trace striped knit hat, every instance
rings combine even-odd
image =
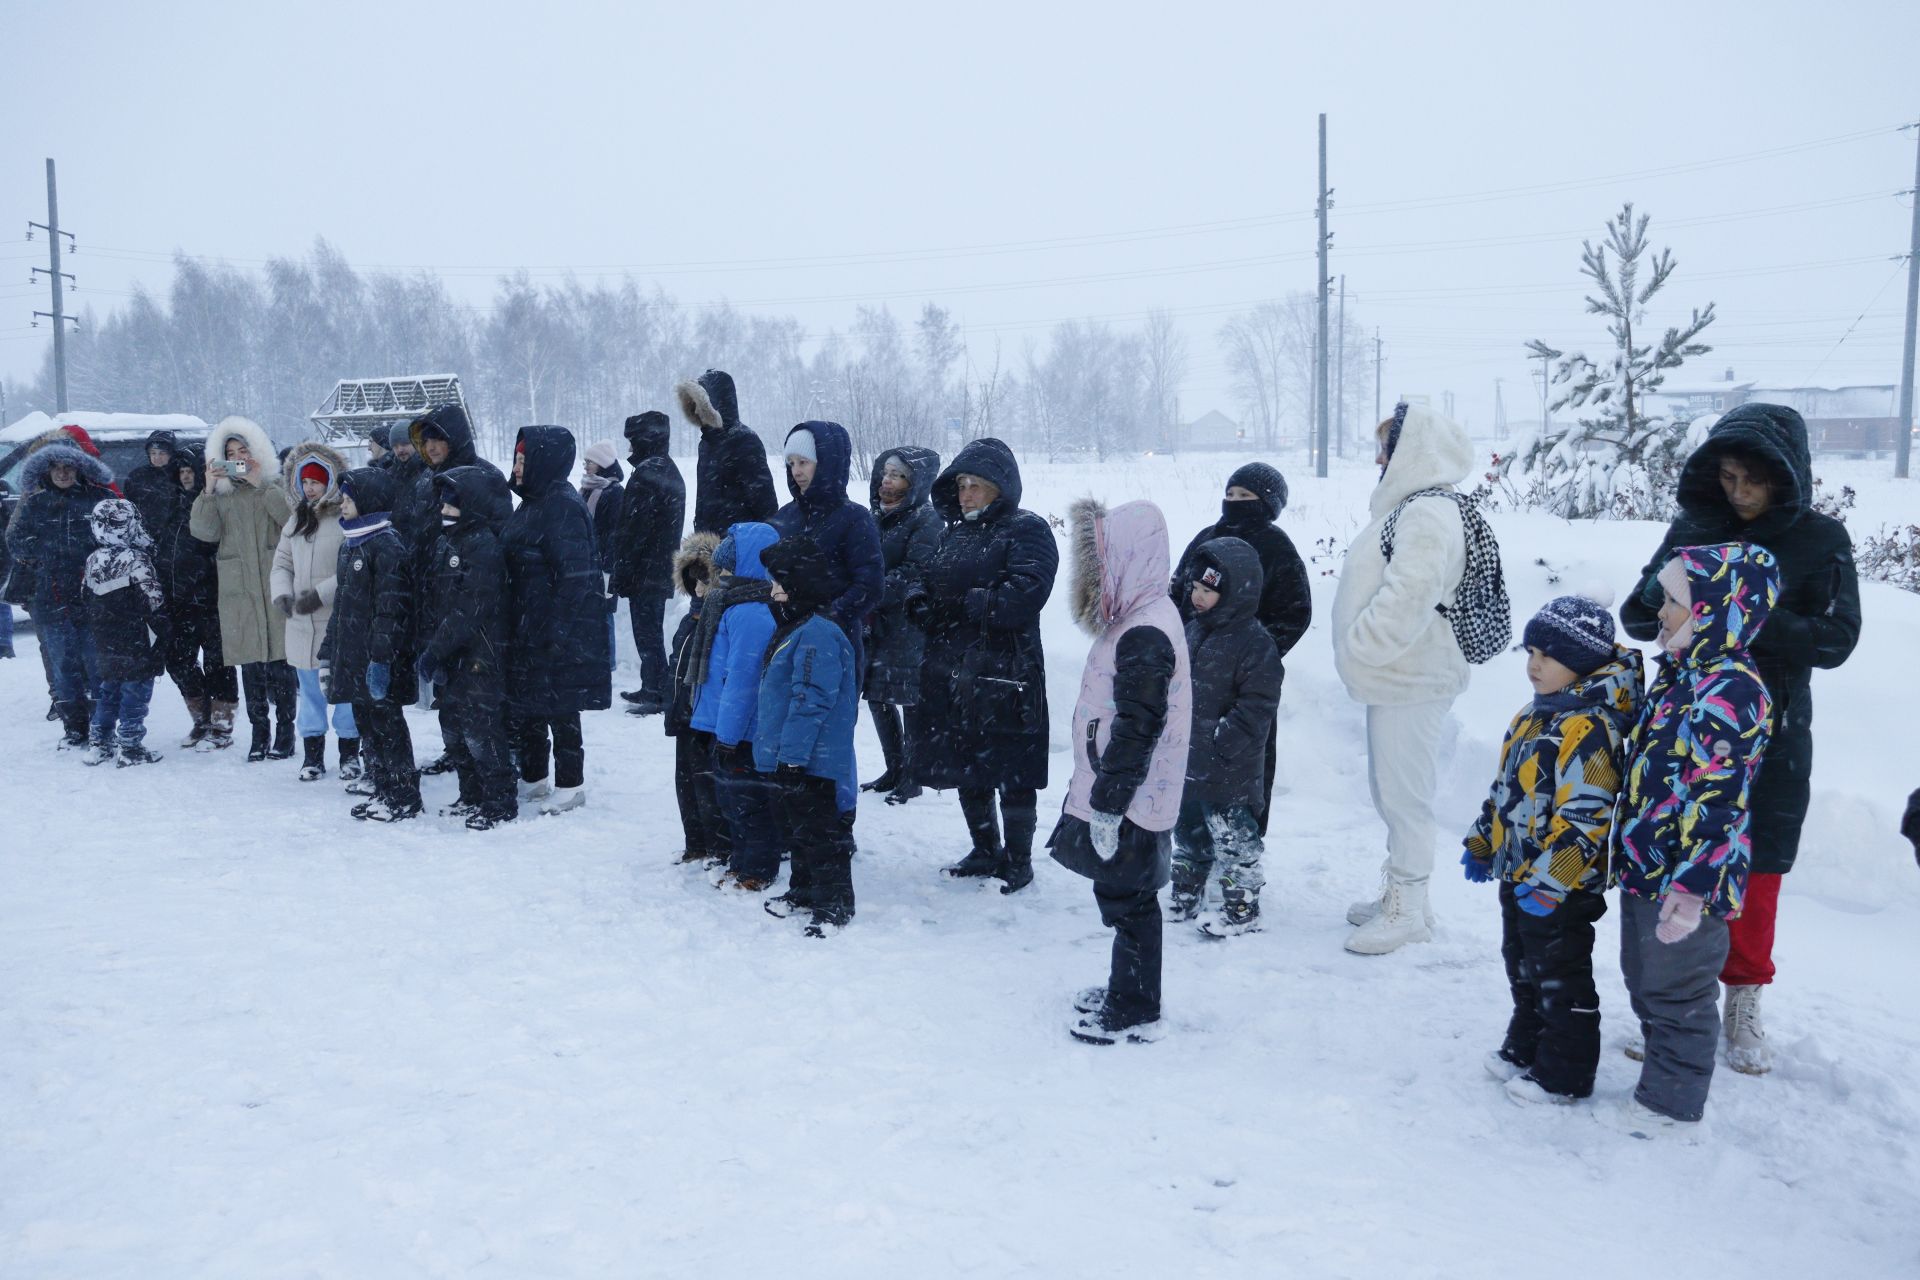
[[[1584,677],[1593,673],[1613,658],[1615,651],[1615,624],[1606,604],[1583,595],[1566,595],[1551,600],[1528,622],[1523,636],[1525,646],[1538,650]]]

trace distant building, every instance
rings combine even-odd
[[[1247,429],[1217,410],[1212,410],[1183,428],[1182,446],[1191,449],[1233,449],[1247,447],[1249,442]]]
[[[1719,414],[1745,403],[1777,404],[1797,410],[1806,422],[1811,450],[1815,453],[1869,455],[1892,450],[1898,437],[1897,387],[1891,384],[1843,386],[1834,388],[1773,386],[1735,381],[1732,369],[1727,371],[1724,381],[1689,385],[1663,385],[1648,395],[1654,411],[1682,424],[1709,413]]]

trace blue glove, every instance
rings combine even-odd
[[[1471,850],[1466,850],[1460,860],[1467,880],[1474,883],[1487,883],[1493,879],[1492,860],[1483,860],[1475,857]]]
[[[1532,884],[1516,884],[1514,890],[1516,905],[1522,910],[1533,916],[1542,917],[1550,915],[1560,902],[1562,896],[1557,893]]]
[[[368,691],[374,701],[384,701],[387,697],[390,687],[390,671],[387,664],[375,662],[368,664],[365,683]]]

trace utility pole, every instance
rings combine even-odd
[[[1494,428],[1497,441],[1503,445],[1507,437],[1507,422],[1502,391],[1503,378],[1495,377]]]
[[[1346,457],[1344,378],[1345,367],[1344,354],[1346,292],[1343,272],[1339,278],[1339,290],[1338,335],[1336,339],[1336,390],[1334,402],[1335,426],[1338,456]]]
[[[1920,123],[1908,126],[1916,131],[1916,172],[1914,189],[1908,193],[1913,207],[1910,246],[1908,258],[1908,282],[1903,353],[1896,450],[1896,478],[1908,478],[1914,418],[1914,404],[1916,321],[1920,313]]]
[[[1331,193],[1327,183],[1326,114],[1321,112],[1318,119],[1319,187],[1318,212],[1318,264],[1319,278],[1317,282],[1318,340],[1316,355],[1315,386],[1316,407],[1314,429],[1316,445],[1316,476],[1324,479],[1328,474],[1329,414],[1328,398],[1329,312],[1329,293],[1330,289],[1328,217]]]
[[[1378,328],[1376,326],[1375,349],[1375,372],[1376,376],[1374,421],[1377,425],[1382,419],[1382,369],[1383,363],[1382,344]]]
[[[61,271],[61,237],[65,234],[72,241],[72,235],[60,230],[59,224],[54,160],[46,159],[48,222],[44,224],[29,222],[29,239],[32,228],[37,227],[49,234],[49,268],[32,268],[32,275],[47,274],[51,283],[51,312],[34,312],[36,327],[40,316],[52,319],[54,330],[56,412],[65,413],[68,409],[65,340],[67,322],[79,323],[64,314],[63,283],[74,278]]]
[[[1550,396],[1551,376],[1550,363],[1551,357],[1543,355],[1539,357],[1542,364],[1541,409],[1542,414],[1540,435],[1543,439],[1550,429]]]

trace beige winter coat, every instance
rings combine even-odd
[[[304,614],[297,611],[285,619],[285,652],[287,661],[296,668],[314,670],[320,668],[319,651],[330,618],[335,594],[338,553],[345,536],[340,525],[340,480],[348,468],[343,457],[325,445],[309,442],[294,447],[287,460],[284,477],[289,499],[297,508],[300,500],[299,473],[308,463],[318,463],[328,470],[327,490],[314,506],[319,524],[311,534],[296,533],[297,515],[290,517],[283,528],[274,557],[271,579],[271,599],[285,597],[297,602],[303,591],[315,591],[321,602],[319,610]]]
[[[1348,548],[1334,603],[1333,628],[1336,668],[1352,699],[1371,705],[1391,706],[1455,699],[1469,683],[1469,668],[1454,636],[1451,623],[1435,606],[1451,603],[1466,567],[1465,534],[1458,507],[1451,499],[1434,496],[1413,501],[1398,519],[1393,560],[1388,562],[1381,549],[1381,528],[1402,499],[1424,488],[1455,488],[1472,470],[1473,447],[1462,427],[1417,405],[1408,411],[1395,452],[1370,501],[1371,520]]]
[[[188,529],[194,538],[217,545],[218,606],[224,662],[230,665],[282,660],[285,656],[284,619],[271,603],[273,562],[281,533],[291,513],[291,505],[279,481],[281,470],[272,442],[261,428],[246,418],[228,417],[208,437],[205,456],[210,460],[224,459],[227,440],[237,437],[246,444],[254,459],[250,484],[221,476],[193,502]]]

